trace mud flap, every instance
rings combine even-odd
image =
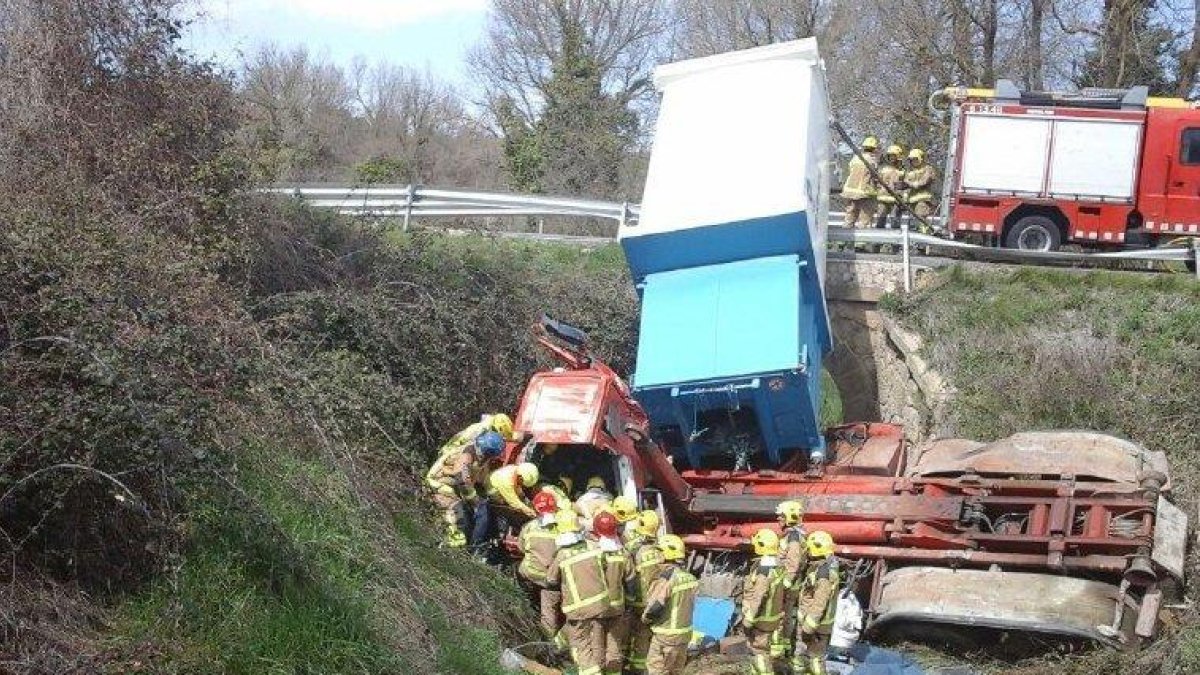
[[[912,621],[1038,632],[1116,644],[1104,627],[1112,626],[1118,595],[1117,586],[1101,582],[1052,575],[984,570],[957,570],[929,567],[906,567],[889,572],[883,579],[874,627],[900,622]],[[1136,607],[1126,605],[1120,633],[1129,636],[1136,621]]]

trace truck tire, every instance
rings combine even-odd
[[[1055,251],[1060,247],[1062,238],[1061,232],[1057,224],[1051,218],[1041,215],[1031,215],[1023,217],[1016,221],[1005,236],[1003,243],[1005,247],[1023,250],[1044,251]]]

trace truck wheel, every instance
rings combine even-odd
[[[1061,233],[1056,223],[1050,217],[1039,215],[1029,215],[1021,218],[1011,227],[1004,240],[1004,247],[1022,250],[1041,251],[1056,251],[1061,244]]]

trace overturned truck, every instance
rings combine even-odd
[[[682,535],[691,549],[689,565],[704,578],[734,578],[746,565],[751,534],[763,527],[777,528],[773,510],[785,498],[803,502],[807,529],[832,533],[843,558],[862,561],[853,586],[872,629],[915,624],[951,624],[1036,632],[1129,645],[1153,636],[1164,594],[1181,585],[1187,518],[1164,497],[1171,487],[1165,456],[1119,438],[1082,431],[1027,432],[988,444],[947,439],[913,447],[896,424],[867,422],[820,429],[821,359],[832,347],[823,283],[831,157],[823,66],[811,39],[667,65],[654,74],[663,99],[640,220],[623,224],[620,237],[642,304],[636,373],[630,384],[589,352],[583,333],[548,319],[536,327],[538,340],[562,365],[531,377],[515,419],[518,438],[506,451],[505,462],[536,462],[546,480],[600,476],[617,491],[660,513],[666,530]],[[712,583],[707,592],[736,594],[737,583]]]

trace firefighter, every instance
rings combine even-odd
[[[539,477],[539,471],[535,464],[526,462],[518,464],[504,466],[491,472],[488,478],[487,497],[495,504],[509,507],[531,518],[536,517],[537,513],[525,499],[523,494],[525,490],[533,488],[537,484]]]
[[[899,210],[897,206],[897,199],[892,193],[903,197],[901,187],[905,173],[903,165],[903,150],[900,145],[894,144],[888,147],[884,157],[884,161],[878,170],[881,185],[877,195],[878,209],[876,227],[882,229],[891,229],[893,215],[899,218]]]
[[[541,491],[534,495],[532,502],[538,518],[527,522],[521,529],[518,536],[522,557],[518,570],[519,576],[537,589],[541,626],[547,636],[553,638],[561,627],[560,615],[561,591],[547,587],[547,572],[557,550],[556,540],[558,532],[555,526],[555,516],[559,509],[555,495],[547,491]]]
[[[903,183],[907,191],[906,201],[913,214],[922,219],[926,219],[933,214],[934,198],[932,192],[932,185],[935,179],[935,171],[933,167],[925,163],[925,152],[918,148],[913,148],[908,154],[908,168],[903,177]],[[927,234],[930,230],[929,225],[919,222],[917,227],[919,231]]]
[[[443,445],[439,451],[440,456],[461,449],[484,433],[490,431],[496,432],[505,440],[512,440],[514,436],[514,425],[512,420],[508,415],[501,413],[495,413],[482,416],[480,421],[472,424],[457,433]]]
[[[636,553],[644,542],[654,543],[661,523],[658,513],[653,510],[643,510],[632,520],[627,524],[626,547],[631,553]]]
[[[497,432],[486,432],[456,450],[438,457],[426,474],[426,483],[432,491],[434,501],[442,511],[445,524],[445,543],[448,547],[457,548],[466,546],[468,542],[465,532],[468,509],[477,499],[476,483],[481,479],[484,463],[500,454],[504,446],[504,439]]]
[[[688,644],[692,634],[692,621],[698,582],[696,578],[682,567],[686,551],[684,543],[677,535],[666,535],[656,544],[663,561],[649,588],[646,597],[646,606],[641,615],[642,622],[648,625],[652,634],[645,663],[645,669],[648,675],[681,675],[686,664]]]
[[[873,136],[867,136],[862,143],[861,156],[857,154],[850,160],[846,179],[842,187],[841,196],[845,204],[845,223],[846,227],[870,228],[872,224],[875,207],[876,185],[871,170],[877,166],[876,151],[878,147],[878,140]]]
[[[630,536],[626,538],[626,548],[630,554],[638,579],[636,592],[627,599],[631,609],[629,621],[629,637],[626,659],[627,670],[636,673],[646,672],[647,666],[647,655],[652,637],[651,626],[644,620],[643,615],[652,582],[657,576],[664,561],[662,545],[656,538],[661,521],[656,511],[644,510],[631,522],[632,528]]]
[[[588,479],[584,493],[575,501],[575,510],[580,516],[582,526],[587,532],[592,532],[592,519],[597,512],[612,502],[613,496],[608,490],[604,481],[600,476],[593,476]]]
[[[507,465],[491,471],[486,480],[486,499],[479,500],[475,509],[474,524],[470,544],[476,553],[484,553],[493,536],[495,525],[494,506],[505,506],[529,518],[534,518],[538,515],[524,497],[524,491],[536,486],[540,472],[535,464],[526,462],[521,464]]]
[[[800,595],[797,619],[799,623],[799,639],[793,659],[793,672],[813,675],[826,675],[825,656],[834,622],[841,576],[838,559],[833,554],[835,545],[832,536],[824,531],[815,531],[809,535],[806,542],[809,560],[807,565]]]
[[[627,618],[626,596],[636,594],[637,577],[635,569],[620,537],[620,523],[612,511],[601,511],[595,515],[593,525],[598,547],[602,553],[602,563],[608,600],[608,608],[600,623],[600,630],[603,636],[600,662],[602,675],[621,675],[624,665],[629,625]]]
[[[562,595],[561,609],[564,619],[562,633],[579,675],[600,675],[604,648],[601,620],[609,611],[609,600],[601,557],[604,553],[599,546],[583,537],[577,514],[572,510],[561,510],[556,514],[557,544],[558,548],[547,572],[546,588],[559,589]]]
[[[792,647],[791,637],[795,631],[794,614],[801,583],[807,562],[806,538],[807,534],[803,526],[803,506],[798,500],[788,500],[780,503],[776,508],[776,514],[782,530],[782,536],[780,540],[780,562],[783,572],[784,598],[784,618],[776,632],[774,639],[776,655],[786,654]]]
[[[779,562],[780,543],[778,535],[772,530],[763,528],[756,532],[751,539],[754,553],[758,556],[744,582],[742,606],[742,623],[750,649],[754,656],[751,672],[755,675],[773,675],[776,661],[779,655],[778,648],[772,644],[772,635],[783,620],[784,574]]]

